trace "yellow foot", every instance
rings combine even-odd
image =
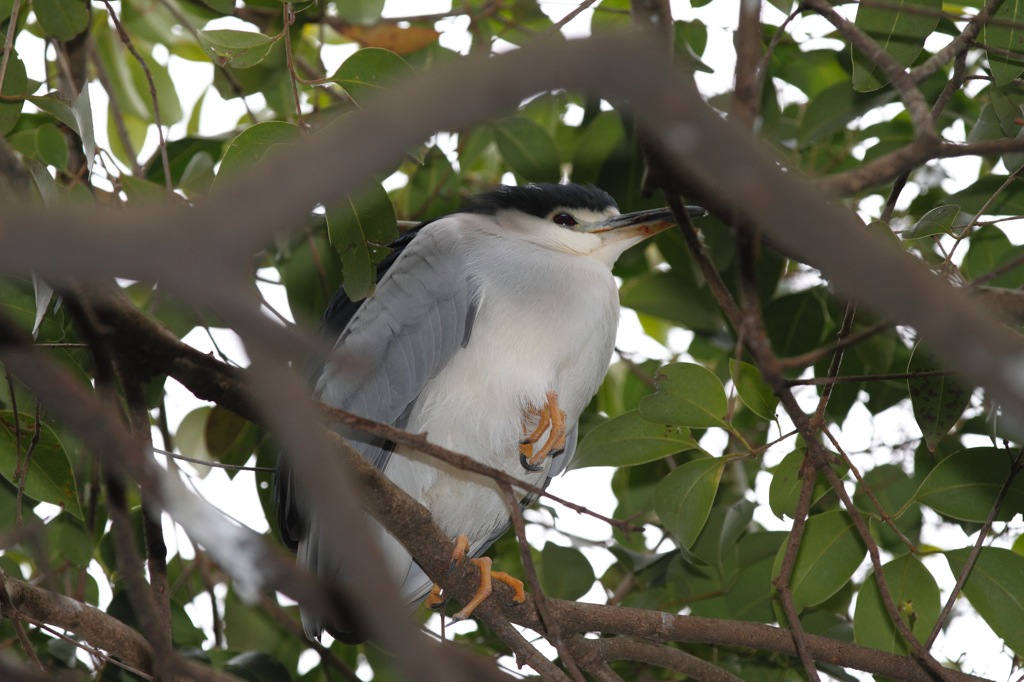
[[[434,583],[429,594],[424,601],[425,605],[432,610],[439,611],[443,609],[448,600],[441,595],[442,587],[438,584]]]
[[[493,581],[497,580],[510,586],[514,590],[513,603],[523,603],[525,599],[524,583],[504,572],[491,570],[492,562],[488,556],[469,560],[479,568],[481,576],[480,584],[473,598],[458,612],[453,617],[452,622],[457,622],[468,618],[472,613],[493,591]],[[460,535],[456,540],[455,548],[452,554],[452,568],[464,560],[469,547],[468,538],[464,535]],[[441,587],[435,584],[425,602],[430,607],[435,609],[443,606],[446,601],[441,594]]]
[[[546,458],[551,455],[557,454],[565,449],[566,440],[565,423],[565,412],[559,408],[557,393],[548,390],[544,404],[539,409],[531,407],[528,411],[528,417],[539,417],[537,427],[531,432],[527,434],[524,425],[524,437],[519,446],[521,464],[526,470],[535,472],[540,471]],[[547,439],[538,449],[534,448],[546,431],[548,434]]]

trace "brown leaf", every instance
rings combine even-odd
[[[438,39],[439,33],[432,29],[412,26],[403,28],[392,24],[379,24],[368,27],[352,25],[337,28],[343,35],[365,47],[375,47],[387,49],[401,55],[410,53],[427,46]]]

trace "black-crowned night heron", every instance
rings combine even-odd
[[[599,387],[611,360],[619,317],[618,291],[610,268],[625,249],[676,224],[670,212],[663,209],[620,215],[615,201],[605,192],[591,186],[542,184],[503,188],[471,198],[460,212],[429,222],[400,238],[379,269],[380,280],[374,294],[362,302],[352,302],[340,291],[326,311],[322,327],[336,342],[332,360],[314,373],[315,396],[327,404],[414,432],[426,432],[430,440],[541,488],[565,469],[575,452],[579,416]],[[490,584],[490,559],[476,559],[510,527],[510,511],[500,490],[491,479],[462,471],[416,451],[355,432],[342,430],[355,448],[394,482],[430,510],[434,521],[481,567],[482,583]],[[293,487],[286,466],[280,465],[276,491],[281,532],[302,565],[328,583],[344,581],[346,541]],[[388,571],[410,604],[431,593],[432,601],[441,601],[431,581],[406,550],[372,519],[372,532],[382,545]],[[324,629],[348,641],[358,638],[350,623],[325,623],[303,611],[305,634],[316,639]],[[486,587],[455,618],[465,618],[490,591]]]

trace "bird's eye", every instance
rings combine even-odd
[[[554,215],[552,219],[555,224],[565,227],[572,227],[578,224],[577,220],[570,214],[565,212]]]

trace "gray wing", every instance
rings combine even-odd
[[[361,304],[341,332],[332,357],[315,383],[314,396],[326,403],[374,420],[403,427],[425,383],[442,369],[454,353],[469,341],[477,300],[476,286],[468,277],[454,233],[439,221],[421,230],[382,277],[374,294]],[[346,538],[333,533],[331,520],[319,517],[294,488],[286,467],[279,467],[278,487],[282,534],[297,545],[299,561],[328,584],[344,579],[344,555],[353,549],[345,546]],[[339,429],[354,448],[381,470],[385,469],[394,444],[347,429]],[[345,624],[323,624],[302,614],[307,636],[317,637],[325,625],[336,634],[345,635]]]
[[[431,229],[442,223],[434,223],[413,240],[381,280],[374,295],[365,301],[342,332],[335,346],[335,353],[316,383],[314,395],[326,403],[377,421],[404,427],[412,407],[427,381],[442,369],[457,349],[468,343],[476,307],[476,288],[466,274],[463,258],[450,231]],[[353,432],[345,432],[346,436],[358,451],[382,471],[392,450],[390,444]]]

